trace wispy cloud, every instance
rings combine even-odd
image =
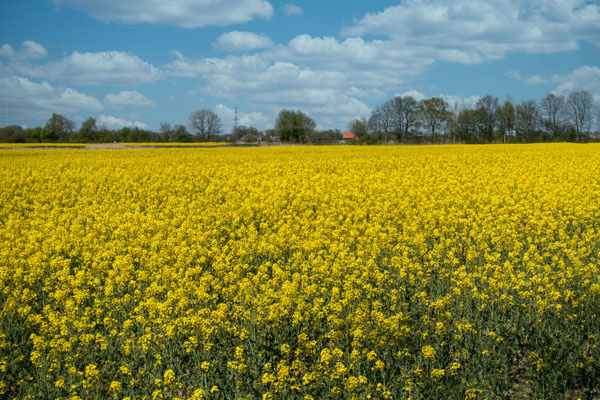
[[[198,1],[180,0],[161,1],[157,0],[138,0],[134,1],[112,0],[97,1],[93,0],[53,0],[55,4],[68,6],[88,12],[92,16],[103,21],[111,21],[130,24],[137,23],[152,23],[178,26],[186,28],[194,28],[206,26],[223,26],[248,22],[256,18],[262,18],[269,19],[273,13],[273,6],[267,0],[226,0],[212,1],[202,0]]]
[[[303,14],[303,10],[298,6],[293,4],[287,4],[283,6],[283,11],[284,15],[289,16],[301,15]]]
[[[152,106],[155,104],[153,102],[141,93],[137,91],[122,91],[118,93],[110,93],[105,96],[104,103],[107,107],[118,108],[131,106],[134,107]]]

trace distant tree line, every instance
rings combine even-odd
[[[550,93],[538,103],[534,100],[527,100],[517,104],[508,99],[501,103],[496,96],[488,95],[478,100],[474,107],[467,107],[462,103],[449,104],[443,98],[435,97],[418,101],[410,96],[397,96],[376,107],[368,119],[364,118],[352,120],[347,128],[358,137],[349,141],[358,144],[373,144],[392,141],[402,143],[525,143],[545,141],[583,141],[600,140],[600,106],[594,105],[592,95],[586,91],[575,91],[564,97]],[[103,126],[98,126],[97,121],[91,117],[82,123],[80,129],[75,129],[75,123],[63,115],[54,113],[44,127],[24,128],[14,125],[0,128],[0,142],[27,143],[95,143],[120,142],[192,142],[196,141],[231,142],[270,142],[277,141],[295,143],[330,144],[341,140],[340,130],[316,130],[316,122],[302,111],[285,109],[278,114],[274,129],[262,132],[253,127],[236,126],[231,134],[222,134],[222,121],[214,111],[203,109],[190,113],[187,125],[172,125],[166,122],[161,123],[158,132],[136,127],[126,127],[116,130],[110,130]]]
[[[338,130],[331,130],[315,131],[316,122],[302,111],[282,110],[278,117],[275,129],[267,130],[263,132],[251,126],[236,126],[230,134],[223,134],[221,118],[211,110],[203,109],[190,113],[188,120],[188,125],[172,125],[166,122],[161,123],[158,132],[136,127],[125,127],[115,130],[108,129],[104,126],[98,125],[96,120],[91,117],[82,123],[77,130],[74,122],[63,115],[55,113],[46,123],[44,127],[26,128],[15,125],[0,128],[0,142],[19,143],[92,143],[125,142],[236,142],[248,143],[285,141],[283,142],[324,144],[338,142],[342,133]]]
[[[600,106],[594,105],[592,95],[586,91],[575,91],[564,97],[550,93],[538,103],[534,100],[527,100],[515,105],[509,98],[501,104],[496,96],[488,95],[478,100],[474,107],[466,107],[463,103],[448,104],[443,98],[435,97],[418,101],[410,96],[398,96],[376,107],[368,119],[356,119],[349,124],[349,129],[358,136],[356,143],[372,143],[393,141],[405,143],[526,143],[546,141],[583,141],[598,140],[600,128]]]
[[[75,123],[63,115],[55,113],[46,123],[44,127],[26,128],[15,125],[0,128],[0,142],[25,143],[97,143],[120,142],[183,142],[206,141],[227,141],[229,137],[221,135],[221,123],[218,115],[209,110],[199,110],[189,115],[189,127],[193,130],[192,134],[185,125],[174,125],[164,122],[160,124],[160,128],[158,132],[138,127],[124,127],[114,130],[109,129],[102,125],[98,125],[96,120],[91,117],[82,123],[80,129],[75,129]]]
[[[96,143],[129,142],[160,142],[169,141],[186,142],[193,141],[194,137],[188,131],[185,126],[177,125],[172,128],[170,127],[167,135],[163,132],[156,132],[138,127],[124,127],[117,130],[110,130],[103,126],[98,126],[97,121],[91,117],[82,123],[80,129],[75,129],[75,123],[63,115],[54,113],[44,127],[26,128],[14,125],[0,128],[0,142],[19,143]]]

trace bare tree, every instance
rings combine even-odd
[[[494,138],[494,131],[497,125],[499,110],[498,98],[490,95],[487,95],[477,101],[476,108],[478,113],[480,128],[482,135],[487,142],[492,142]]]
[[[600,136],[600,105],[596,106],[596,138],[598,139]]]
[[[531,142],[535,139],[540,120],[539,113],[535,100],[527,100],[529,101],[524,101],[516,107],[516,130],[525,142]]]
[[[369,133],[374,134],[380,133],[382,129],[381,126],[381,117],[377,109],[377,107],[372,113],[367,122],[367,129]]]
[[[376,108],[372,113],[367,123],[367,127],[370,132],[381,136],[384,141],[388,141],[389,134],[393,131],[394,125],[394,118],[395,110],[393,99],[387,101],[383,104],[376,107]]]
[[[503,104],[499,111],[500,124],[500,128],[503,134],[503,142],[506,143],[507,139],[507,135],[509,135],[514,131],[515,115],[515,108],[512,102],[509,97]]]
[[[551,93],[546,96],[540,101],[540,108],[544,113],[546,117],[545,122],[554,140],[558,138],[561,127],[561,122],[562,116],[564,112],[565,106],[565,100],[563,96],[557,96]]]
[[[456,139],[456,135],[458,131],[458,119],[461,112],[464,108],[464,103],[462,100],[458,100],[453,103],[449,115],[449,130],[452,137],[452,143],[455,143]]]
[[[392,131],[395,133],[398,140],[403,140],[404,116],[404,100],[401,96],[397,96],[391,100],[392,104],[393,111],[392,118]]]
[[[393,131],[394,125],[394,121],[395,109],[393,100],[388,100],[383,104],[377,107],[376,111],[378,114],[380,119],[379,124],[383,137],[384,142],[388,141],[389,134]]]
[[[189,124],[192,130],[196,131],[196,135],[199,140],[205,141],[210,140],[221,133],[222,124],[219,116],[211,110],[205,109],[201,109],[190,114],[189,119]]]
[[[589,119],[591,118],[591,114],[593,103],[592,95],[586,91],[571,92],[567,99],[567,112],[575,127],[577,133],[580,138],[585,131],[587,123],[589,129]],[[589,140],[590,133],[588,128],[587,133],[587,139]]]
[[[163,136],[165,142],[167,142],[171,141],[170,138],[172,130],[172,128],[171,124],[166,122],[162,122],[160,125],[160,131]]]

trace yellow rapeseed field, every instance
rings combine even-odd
[[[542,144],[537,145],[231,148],[87,150],[0,150],[0,397],[21,399],[201,399],[515,399],[600,398],[600,145]]]

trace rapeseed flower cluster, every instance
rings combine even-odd
[[[600,149],[599,145],[541,144],[493,146],[217,148],[203,149],[48,150],[3,150],[0,157],[0,398],[239,399],[599,398],[600,378],[598,335],[600,331]]]

